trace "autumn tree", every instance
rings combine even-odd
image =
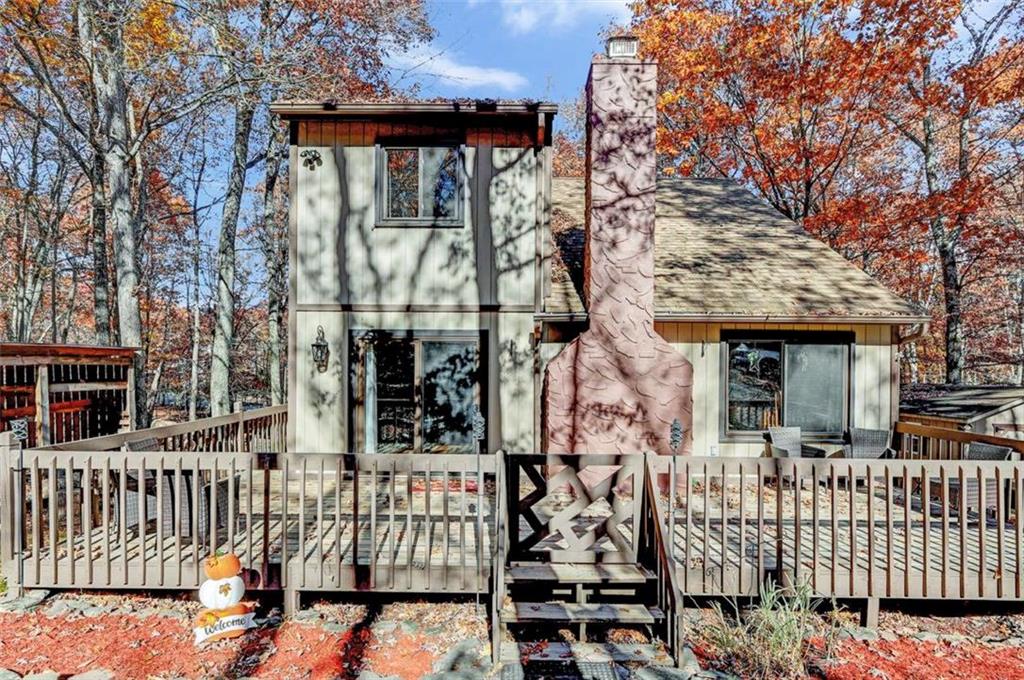
[[[635,25],[645,53],[659,59],[659,147],[665,172],[735,178],[746,183],[784,215],[795,220],[908,297],[937,312],[933,329],[942,332],[943,379],[959,383],[966,365],[964,304],[1002,242],[997,226],[1006,222],[994,207],[1022,166],[1010,151],[1021,136],[1021,2],[1012,0],[998,4],[954,1],[818,0],[779,2],[772,0],[648,0],[635,4]]]

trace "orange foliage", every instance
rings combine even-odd
[[[916,348],[929,379],[944,379],[945,333],[951,313],[942,268],[955,259],[957,284],[952,290],[963,306],[958,320],[966,330],[966,366],[975,380],[1010,379],[1024,372],[1024,308],[1014,297],[1024,286],[1017,273],[1024,264],[1020,239],[1024,230],[1021,144],[1024,140],[1024,5],[1014,2],[982,8],[970,0],[642,0],[634,5],[636,31],[646,55],[659,60],[659,150],[666,173],[729,176],[743,181],[778,209],[933,315],[932,331]],[[944,262],[939,256],[941,246],[955,254]]]

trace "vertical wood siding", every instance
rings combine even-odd
[[[294,344],[289,357],[294,373],[290,387],[294,451],[319,453],[348,451],[350,441],[348,347],[351,329],[487,331],[489,448],[535,449],[533,357],[530,339],[540,288],[537,284],[537,233],[547,206],[538,206],[538,171],[544,161],[527,130],[478,128],[462,131],[426,124],[400,124],[351,121],[302,121],[297,127],[297,162],[293,163],[295,252],[292,265],[295,276]],[[382,139],[408,137],[451,139],[458,135],[465,140],[464,227],[376,227],[375,144]],[[309,349],[322,325],[331,350],[328,370],[321,374],[312,363]],[[316,152],[320,161],[311,169],[304,166],[302,152]],[[417,311],[394,311],[404,306],[417,306]]]
[[[395,134],[423,134],[423,126],[383,130],[369,123],[300,122],[298,140],[297,193],[293,210],[297,211],[297,302],[300,306],[329,304],[424,305],[535,305],[536,216],[538,152],[532,147],[496,146],[494,142],[522,141],[479,129],[467,137],[464,184],[465,227],[376,227],[375,162],[374,139]],[[302,165],[304,151],[319,154],[319,163],[311,169]]]

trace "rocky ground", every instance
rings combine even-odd
[[[191,597],[146,597],[137,595],[59,594],[31,591],[24,598],[0,600],[0,680],[15,678],[97,680],[112,678],[301,678],[473,680],[487,678],[607,678],[650,680],[731,678],[729,663],[702,640],[701,631],[710,616],[709,610],[689,609],[686,624],[691,645],[680,669],[581,667],[498,671],[490,666],[486,622],[473,603],[392,603],[380,606],[318,602],[286,622],[275,608],[260,608],[259,626],[241,638],[195,648],[190,623],[200,607]],[[852,614],[842,619],[834,658],[815,660],[810,676],[841,680],[856,678],[1024,678],[1024,615],[1017,613],[958,616],[951,603],[944,612],[922,613],[882,612],[878,630],[859,629]]]

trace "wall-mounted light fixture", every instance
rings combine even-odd
[[[679,449],[683,442],[684,433],[684,429],[681,422],[678,418],[675,418],[672,423],[670,429],[669,445],[673,455],[677,454]]]
[[[330,354],[329,346],[325,336],[325,332],[322,326],[318,326],[316,339],[311,346],[313,361],[319,372],[323,373],[327,371]]]

